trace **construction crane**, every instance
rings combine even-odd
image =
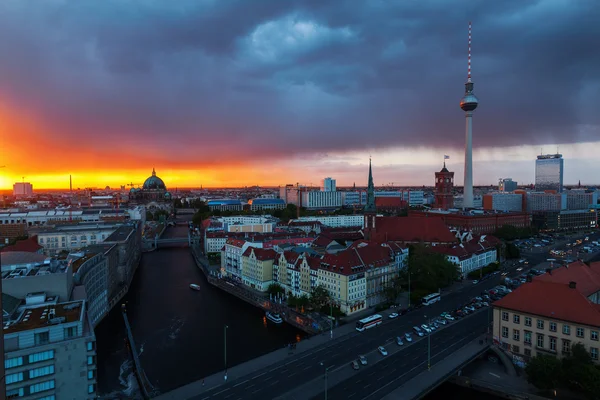
[[[132,188],[136,186],[140,186],[142,184],[135,184],[132,182],[128,184],[125,185],[131,187],[132,187]]]

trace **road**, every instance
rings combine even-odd
[[[283,360],[268,367],[254,372],[244,377],[203,393],[192,398],[197,400],[218,399],[226,399],[231,400],[261,398],[272,398],[285,393],[300,385],[322,376],[323,370],[321,363],[333,370],[341,367],[350,368],[348,364],[360,354],[366,354],[370,358],[374,358],[371,354],[379,345],[388,345],[397,335],[412,331],[412,327],[427,322],[424,315],[437,316],[445,311],[449,311],[465,303],[475,296],[499,283],[499,275],[478,284],[458,292],[454,292],[443,296],[441,301],[434,304],[411,312],[394,320],[386,319],[381,326],[362,332],[357,332],[335,339],[328,343]],[[450,324],[460,326],[464,325],[471,327],[475,325],[483,326],[490,315],[486,312],[481,312],[482,318],[476,314]],[[455,328],[463,331],[468,330],[463,328]],[[450,327],[439,332],[440,335]]]
[[[371,357],[383,360],[372,366],[365,366],[341,383],[328,390],[327,399],[379,399],[392,392],[399,386],[427,369],[428,354],[428,345],[427,336],[415,342],[401,346],[394,344],[388,345],[387,350],[395,350],[390,346],[395,346],[399,351],[386,357],[377,354]],[[431,365],[434,365],[456,350],[485,333],[486,312],[481,312],[451,325],[433,334],[431,338]],[[313,399],[325,399],[324,390],[319,396],[313,397]],[[345,368],[352,370],[348,364]]]

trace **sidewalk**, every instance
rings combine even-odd
[[[330,340],[330,333],[326,332],[301,341],[297,345],[295,351],[290,351],[287,347],[277,350],[228,369],[227,374],[227,382],[224,377],[224,371],[219,372],[198,381],[193,382],[169,392],[155,397],[155,399],[166,400],[184,400],[198,395],[206,391],[214,389],[226,383],[244,377],[249,374],[274,365],[276,363],[290,359],[295,355],[301,355],[322,345],[327,344]],[[351,324],[347,324],[339,327],[333,330],[333,339],[339,339],[344,337],[349,338],[351,333],[355,333],[355,327]]]

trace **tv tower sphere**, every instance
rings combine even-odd
[[[467,82],[465,85],[465,94],[460,102],[460,107],[463,111],[467,112],[468,111],[472,111],[476,109],[478,105],[478,101],[477,97],[473,93],[473,82]]]

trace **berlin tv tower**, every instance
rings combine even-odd
[[[473,93],[474,84],[471,79],[471,22],[469,22],[468,37],[468,72],[467,81],[465,84],[465,93],[460,102],[460,106],[463,111],[465,111],[466,121],[466,132],[465,155],[464,178],[463,203],[463,208],[465,209],[473,207],[473,182],[472,149],[472,119],[473,111],[478,107],[478,99]]]

